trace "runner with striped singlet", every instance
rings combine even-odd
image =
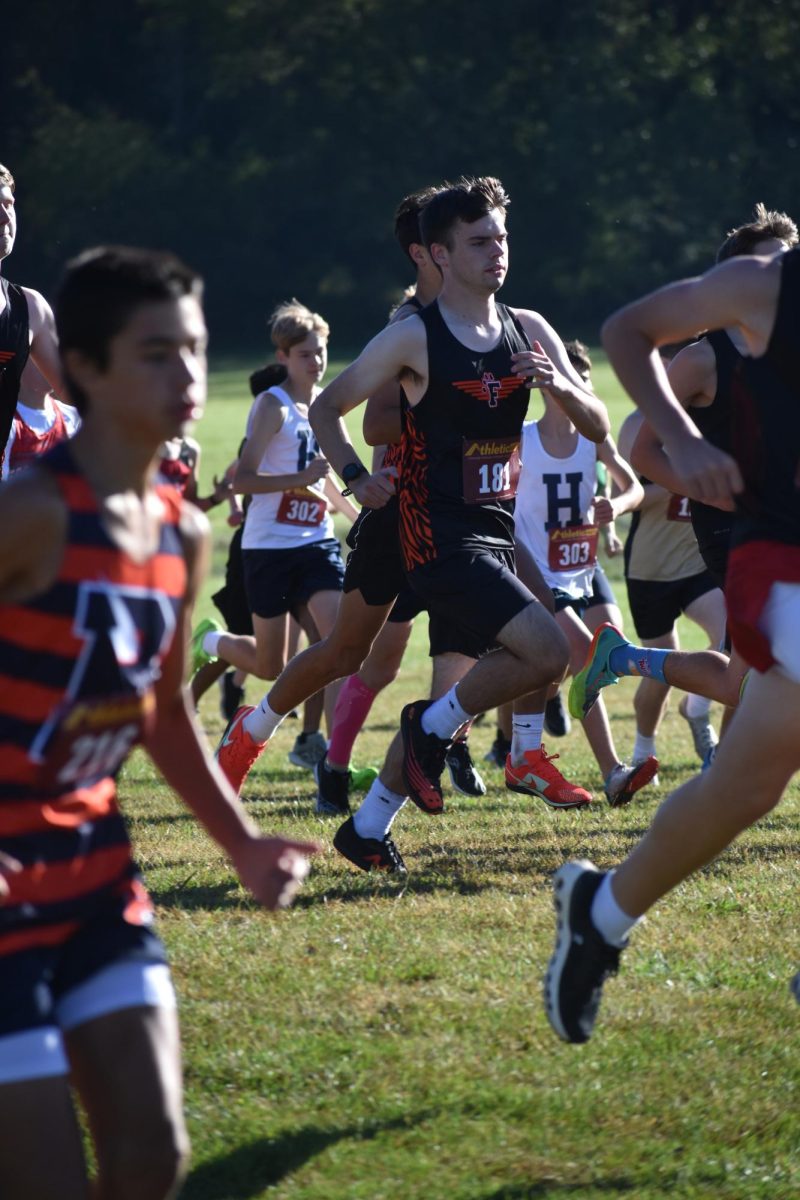
[[[440,778],[451,737],[471,716],[561,676],[566,664],[566,646],[551,616],[513,572],[513,499],[519,467],[518,447],[531,387],[549,386],[585,433],[600,442],[609,430],[606,408],[580,383],[557,335],[538,314],[497,305],[495,298],[507,272],[506,194],[497,179],[463,179],[437,193],[421,212],[421,227],[427,248],[443,275],[440,297],[417,316],[386,328],[320,396],[309,415],[336,472],[350,483],[357,499],[372,502],[373,479],[358,464],[340,418],[390,379],[400,378],[408,400],[400,482],[400,537],[408,580],[430,609],[448,619],[457,611],[459,623],[487,647],[500,646],[488,653],[441,700],[408,704],[402,713],[404,752],[399,762],[386,762],[381,777],[390,791],[391,806],[402,806],[406,794],[427,813],[443,811]]]
[[[18,398],[21,376],[30,356],[57,395],[64,395],[52,310],[46,300],[34,289],[13,284],[0,276],[0,449],[5,447],[10,433]],[[6,167],[0,164],[0,263],[11,254],[15,244],[17,225],[14,178]]]
[[[270,909],[290,901],[316,845],[259,836],[208,754],[182,684],[189,611],[209,549],[206,519],[170,489],[153,487],[160,445],[201,414],[205,398],[205,331],[198,278],[169,254],[117,247],[88,251],[69,265],[55,306],[67,392],[81,414],[82,428],[0,489],[0,950],[3,983],[0,1010],[0,1175],[4,1200],[58,1195],[59,1200],[88,1200],[90,1188],[71,1087],[77,1091],[88,1120],[99,1170],[92,1193],[122,1200],[166,1200],[183,1175],[188,1146],[182,1112],[180,1053],[174,994],[162,944],[152,928],[153,909],[135,862],[113,782],[133,746],[141,741],[162,774],[229,857],[244,885]]]
[[[544,984],[546,1014],[557,1035],[570,1042],[586,1042],[593,1033],[605,981],[616,972],[632,928],[657,901],[727,848],[742,832],[775,808],[800,765],[800,637],[800,497],[798,463],[800,440],[800,394],[796,366],[800,313],[800,248],[768,257],[733,258],[700,277],[671,284],[617,312],[603,327],[604,345],[622,383],[661,440],[682,493],[736,512],[726,582],[729,625],[733,642],[752,669],[746,689],[709,769],[675,791],[658,811],[649,831],[620,866],[604,873],[587,861],[568,863],[555,875],[556,943]],[[746,351],[732,379],[731,456],[705,441],[673,392],[655,347],[684,339],[698,329],[735,329],[743,338]],[[613,650],[606,667],[598,663],[598,679],[616,667]]]

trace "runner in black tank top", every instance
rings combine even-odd
[[[412,585],[432,608],[502,647],[484,657],[440,701],[408,705],[402,716],[406,766],[388,761],[381,776],[394,806],[403,804],[405,790],[424,811],[440,812],[443,805],[439,780],[449,740],[471,715],[544,686],[563,673],[567,658],[565,642],[553,619],[514,576],[512,543],[515,454],[526,405],[517,379],[527,378],[529,387],[547,386],[585,434],[600,442],[608,431],[608,413],[577,375],[557,334],[536,312],[498,310],[494,299],[507,274],[506,194],[497,179],[465,179],[437,193],[422,212],[421,225],[426,246],[442,274],[442,287],[433,317],[424,312],[385,329],[325,391],[311,410],[312,425],[341,477],[348,477],[354,452],[344,436],[339,417],[392,378],[400,378],[409,401],[401,471],[401,539]],[[351,485],[359,501],[381,505],[380,480],[365,474]],[[430,339],[427,322],[440,320]],[[527,345],[515,325],[516,320],[524,328]]]
[[[713,351],[716,362],[716,389],[713,401],[709,406],[691,405],[691,417],[704,437],[713,445],[729,453],[731,449],[730,438],[731,404],[731,379],[742,357],[725,331],[713,331],[705,336]],[[724,584],[733,518],[733,514],[695,500],[689,500],[692,524],[701,554],[708,569],[714,574],[719,586]]]
[[[558,924],[556,947],[544,985],[547,1015],[556,1032],[567,1041],[585,1041],[591,1036],[604,981],[614,972],[631,928],[645,912],[776,806],[800,764],[800,636],[800,378],[797,373],[797,348],[800,337],[800,249],[767,257],[733,259],[698,279],[680,281],[627,306],[606,323],[603,336],[609,358],[665,446],[685,491],[719,504],[737,503],[725,592],[734,644],[753,667],[742,698],[709,770],[686,783],[662,805],[656,822],[622,865],[605,877],[588,863],[568,863],[555,877]],[[733,329],[748,349],[732,380],[732,459],[697,437],[680,406],[653,369],[653,342],[679,339],[698,327]],[[609,658],[595,664],[599,676],[611,665]],[[800,975],[793,982],[794,995],[800,1001]]]

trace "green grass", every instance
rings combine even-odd
[[[355,873],[329,847],[336,823],[314,816],[312,777],[286,761],[297,725],[287,720],[246,787],[247,808],[265,829],[320,839],[326,846],[292,911],[270,916],[249,901],[212,845],[139,754],[127,766],[120,789],[172,961],[180,999],[193,1165],[184,1200],[379,1200],[400,1195],[428,1200],[567,1200],[735,1198],[785,1200],[800,1194],[798,1012],[786,986],[798,964],[796,862],[800,801],[796,785],[781,807],[718,861],[656,907],[635,937],[619,979],[609,984],[603,1025],[587,1047],[566,1047],[553,1038],[540,1007],[540,981],[553,936],[549,876],[567,857],[588,856],[604,866],[618,860],[647,827],[660,797],[696,770],[687,730],[674,702],[659,739],[661,784],[628,809],[556,813],[500,787],[500,772],[484,763],[489,792],[480,802],[449,794],[445,815],[430,819],[407,805],[394,829],[411,871],[405,882]],[[203,489],[236,449],[248,404],[245,371],[214,375],[208,414],[198,433],[204,448]],[[418,621],[401,679],[379,697],[357,748],[357,762],[380,762],[406,698],[427,693],[429,678],[424,622]],[[579,730],[557,746],[569,777],[597,790],[601,782]],[[608,695],[614,735],[623,753],[633,746],[632,680]],[[616,431],[627,407],[601,364],[595,372],[597,391],[609,400]],[[200,715],[212,741],[221,731],[216,692],[204,699]],[[222,510],[214,510],[215,572],[221,569],[228,537]],[[495,732],[490,718],[471,735],[475,760],[480,761]],[[627,617],[617,561],[609,569]]]

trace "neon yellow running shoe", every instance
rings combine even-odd
[[[571,683],[568,695],[568,706],[570,714],[576,720],[584,719],[597,701],[602,688],[618,683],[618,676],[610,669],[608,662],[611,652],[615,649],[628,646],[628,642],[614,625],[606,623],[598,628],[594,635],[586,662],[582,670],[575,675]]]
[[[192,675],[196,674],[202,667],[217,660],[216,656],[208,654],[203,648],[203,641],[206,634],[210,632],[223,632],[222,627],[213,618],[204,618],[197,626],[193,632],[191,640],[191,671]]]

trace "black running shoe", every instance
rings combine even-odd
[[[794,976],[791,982],[790,987],[795,1000],[800,1004],[800,972]]]
[[[221,680],[221,699],[220,703],[221,713],[226,722],[230,722],[237,711],[244,704],[245,688],[235,683],[235,671],[231,670],[225,672]]]
[[[441,786],[441,777],[450,742],[424,731],[421,722],[422,715],[431,702],[419,701],[407,705],[402,709],[400,726],[404,749],[403,776],[410,798],[421,810],[429,814],[437,814],[443,811],[444,804]]]
[[[388,832],[382,840],[360,837],[356,831],[353,818],[349,817],[338,829],[332,843],[339,853],[359,869],[369,872],[374,869],[392,873],[407,873],[407,869],[402,857]]]
[[[490,749],[484,757],[484,760],[496,766],[501,769],[505,769],[506,761],[511,751],[511,742],[498,733]]]
[[[562,1040],[572,1043],[584,1043],[591,1038],[600,1003],[603,985],[610,976],[617,973],[621,950],[608,944],[593,925],[590,918],[592,902],[604,876],[592,863],[584,860],[566,863],[554,876],[554,903],[556,911],[556,943],[544,983],[544,996],[546,1015],[553,1029]]]
[[[448,768],[452,784],[455,790],[464,795],[472,797],[480,797],[486,794],[486,786],[472,760],[468,744],[465,740],[457,740],[451,744],[447,751],[445,760]]]
[[[350,812],[349,797],[350,775],[349,770],[343,772],[334,770],[328,766],[327,755],[314,766],[314,773],[318,788],[318,792],[315,805],[316,812],[321,815],[344,816]]]
[[[571,728],[571,722],[563,702],[560,689],[555,697],[546,702],[544,717],[544,729],[550,736],[559,738],[567,736]]]

